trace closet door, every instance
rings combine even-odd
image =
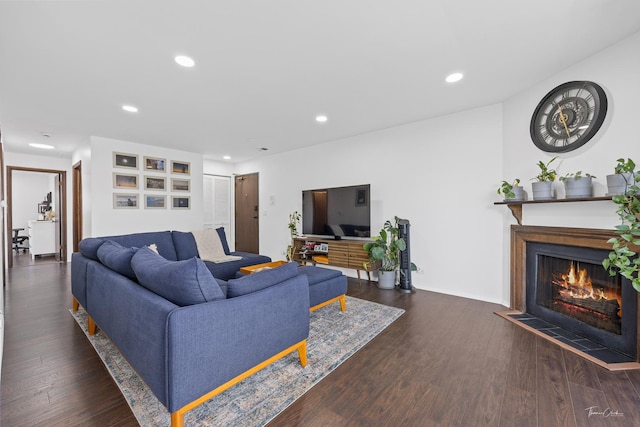
[[[204,198],[203,202],[204,206],[204,229],[224,227],[229,245],[232,251],[234,247],[233,234],[231,227],[231,177],[205,174],[203,186]]]

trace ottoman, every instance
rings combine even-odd
[[[339,271],[330,269],[312,266],[302,266],[298,268],[299,274],[303,274],[307,276],[309,284],[310,311],[314,311],[336,301],[340,301],[341,311],[346,311],[346,302],[347,280],[346,276]]]

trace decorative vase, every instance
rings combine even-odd
[[[378,282],[377,287],[381,289],[394,289],[396,280],[396,271],[388,271],[378,270]]]
[[[587,198],[592,197],[592,177],[586,177],[572,178],[568,178],[564,180],[565,194],[565,198]]]
[[[524,191],[524,187],[518,186],[512,188],[512,192],[514,193],[515,197],[511,198],[506,198],[506,196],[504,200],[505,202],[514,201],[521,201],[525,200]]]
[[[625,194],[630,186],[634,184],[633,173],[623,173],[619,174],[606,175],[608,191],[606,195],[609,196]]]
[[[541,182],[532,182],[532,194],[534,200],[548,200],[553,199],[553,181],[543,181]]]

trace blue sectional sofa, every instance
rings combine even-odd
[[[72,254],[72,288],[74,310],[81,304],[89,315],[89,334],[95,334],[97,327],[105,333],[171,414],[172,427],[184,425],[184,413],[280,358],[297,350],[302,366],[306,365],[306,342],[309,331],[310,287],[308,274],[300,273],[298,265],[294,263],[242,277],[234,278],[241,266],[268,262],[270,258],[246,254],[232,266],[209,265],[198,258],[193,239],[185,233],[167,231],[85,239],[80,244],[81,252]],[[338,291],[336,278],[317,272],[314,280],[327,284],[332,291],[319,298],[325,298]],[[151,243],[157,245],[157,253],[150,248]],[[213,278],[216,274],[229,279]]]

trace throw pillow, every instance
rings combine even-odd
[[[85,238],[79,242],[79,249],[80,253],[86,257],[94,260],[99,261],[97,254],[99,247],[106,241],[101,238]]]
[[[296,276],[298,272],[298,263],[292,262],[273,269],[265,270],[244,276],[236,279],[232,279],[227,282],[227,297],[230,298],[252,293],[269,287],[287,280]]]
[[[131,279],[135,280],[136,276],[131,267],[131,259],[138,249],[134,247],[126,248],[114,241],[107,240],[97,249],[97,256],[100,262],[107,267]]]
[[[179,306],[184,306],[224,299],[225,295],[216,281],[202,261],[196,257],[180,261],[170,261],[157,254],[146,246],[137,251],[130,262],[140,285],[161,296]]]
[[[220,227],[216,229],[216,230],[218,234],[224,251],[226,255],[230,255],[230,251],[226,236],[225,230],[224,227]]]

